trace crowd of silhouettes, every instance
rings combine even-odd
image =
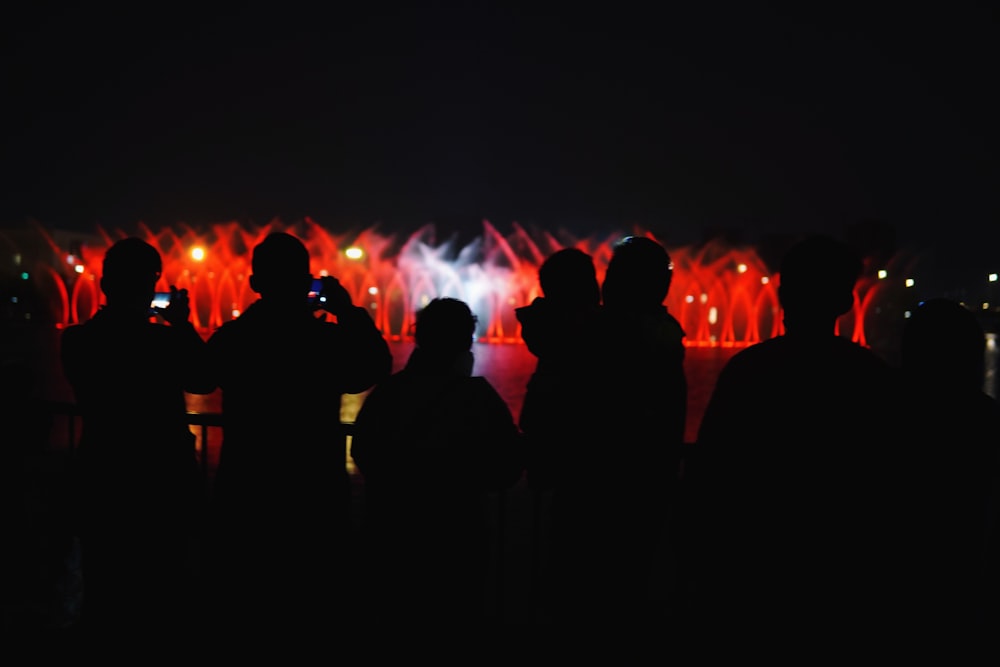
[[[472,628],[500,620],[489,608],[506,492],[522,484],[548,519],[523,526],[537,547],[525,620],[587,630],[703,630],[709,633],[893,631],[988,634],[997,621],[1000,494],[1000,403],[984,390],[986,334],[976,315],[956,300],[936,299],[918,305],[902,330],[898,365],[842,334],[837,323],[854,308],[863,262],[851,245],[827,235],[806,236],[788,250],[778,268],[781,334],[733,353],[718,376],[693,443],[685,443],[688,409],[684,330],[665,305],[674,273],[669,251],[652,237],[628,236],[616,244],[602,276],[592,256],[576,247],[556,250],[538,268],[539,296],[514,312],[535,364],[517,415],[486,377],[474,374],[477,315],[457,297],[436,297],[415,313],[413,353],[395,373],[391,349],[369,314],[333,276],[322,277],[321,299],[311,299],[314,272],[306,245],[292,234],[275,231],[253,247],[250,285],[260,298],[205,339],[191,326],[188,293],[171,285],[169,306],[150,310],[163,267],[157,249],[139,238],[124,238],[107,249],[101,282],[105,302],[92,319],[63,331],[59,355],[83,422],[76,455],[41,504],[45,517],[24,513],[49,421],[18,387],[31,383],[23,366],[3,366],[3,407],[14,442],[4,448],[5,529],[12,546],[3,550],[4,631],[17,628],[18,607],[54,603],[41,622],[94,634],[155,631],[180,638],[210,623],[215,630],[248,633],[333,628]],[[184,395],[222,394],[223,440],[212,486],[199,468]],[[340,415],[344,394],[365,394],[349,437]],[[360,524],[355,526],[348,458],[363,482]],[[83,590],[65,591],[68,575],[82,574]]]

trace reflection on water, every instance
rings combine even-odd
[[[997,333],[986,333],[986,354],[984,390],[992,397],[998,398],[997,391],[997,370],[998,352]]]

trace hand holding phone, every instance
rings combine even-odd
[[[187,289],[178,289],[172,285],[169,292],[155,292],[150,307],[150,313],[161,317],[171,325],[177,325],[188,321],[190,316],[190,309],[188,293]]]
[[[313,278],[312,283],[308,297],[310,303],[317,306],[321,305],[326,299],[325,295],[323,295],[323,282],[321,278]]]
[[[171,300],[171,292],[155,292],[150,305],[150,313],[155,314],[167,308]]]
[[[353,305],[350,295],[337,278],[330,276],[324,276],[320,278],[314,278],[312,288],[310,292],[310,302],[316,306],[336,315],[345,309]]]

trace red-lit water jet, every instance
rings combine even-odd
[[[384,336],[394,341],[408,335],[415,311],[435,296],[453,296],[467,301],[480,318],[479,339],[489,342],[520,342],[520,330],[513,311],[540,294],[536,273],[543,259],[560,247],[575,246],[593,255],[601,279],[619,233],[604,239],[566,239],[544,232],[532,235],[515,222],[506,236],[487,220],[482,223],[482,234],[461,247],[454,239],[439,241],[432,223],[403,238],[372,228],[339,234],[309,219],[288,226],[277,221],[261,226],[219,222],[202,231],[183,225],[155,230],[140,224],[138,234],[159,249],[165,261],[160,290],[172,285],[188,289],[192,299],[192,320],[197,328],[208,332],[236,316],[258,296],[249,287],[251,249],[271,231],[289,231],[303,240],[310,251],[313,275],[334,275],[351,293],[355,302],[367,306]],[[777,335],[782,331],[775,276],[753,247],[732,248],[713,241],[696,247],[673,247],[659,238],[667,246],[675,266],[674,280],[666,304],[683,325],[689,346],[744,346]],[[99,281],[104,250],[125,233],[109,234],[99,228],[94,241],[87,243],[71,263],[53,263],[34,269],[47,284],[56,324],[64,325],[89,319],[101,304]],[[867,277],[858,283],[854,310],[838,322],[842,334],[868,345],[865,323],[882,288],[877,279]],[[65,258],[69,253],[41,230],[56,257]]]

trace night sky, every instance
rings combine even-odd
[[[334,2],[296,13],[287,2],[241,9],[184,11],[176,4],[60,9],[39,4],[5,13],[0,49],[5,109],[0,227],[35,219],[48,226],[86,230],[148,224],[292,221],[308,216],[330,227],[412,230],[426,223],[476,233],[485,217],[502,229],[514,222],[583,236],[638,225],[677,245],[701,238],[707,229],[736,228],[748,235],[821,230],[839,234],[852,223],[876,219],[895,226],[900,244],[936,248],[946,263],[969,264],[958,248],[969,248],[976,263],[987,262],[1000,242],[997,189],[996,16],[990,4],[954,2],[920,7],[832,4],[806,10],[750,2],[738,10],[726,4],[700,3],[698,9],[612,2],[588,11],[579,3],[560,5],[476,2],[392,4],[372,2],[357,8]]]

